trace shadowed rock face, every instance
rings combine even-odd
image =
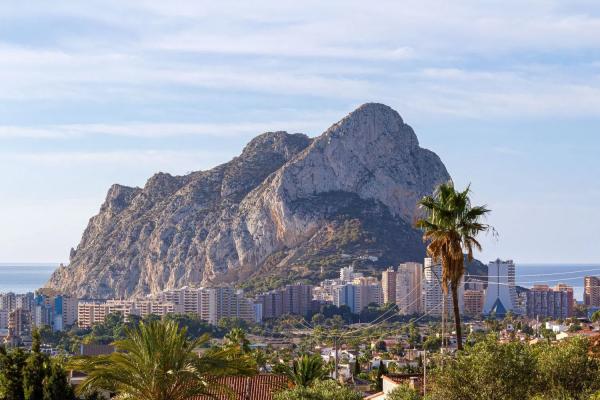
[[[420,260],[424,253],[419,233],[411,227],[418,199],[432,192],[437,184],[450,178],[438,155],[419,147],[417,136],[393,109],[381,104],[364,104],[316,138],[282,132],[265,133],[252,140],[238,157],[213,169],[180,176],[159,173],[150,178],[143,189],[115,185],[111,187],[98,215],[92,217],[76,250],[72,252],[69,266],[59,268],[46,285],[85,297],[129,296],[197,283],[243,282],[261,276],[294,274],[313,278],[315,269],[332,269],[369,255],[379,257],[375,267],[410,260]]]

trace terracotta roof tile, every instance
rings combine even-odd
[[[273,400],[273,393],[281,389],[289,386],[289,382],[286,376],[270,374],[261,374],[253,376],[231,376],[218,378],[217,381],[222,384],[227,385],[233,391],[234,396],[230,397],[225,394],[220,394],[216,393],[213,397],[203,395],[190,398],[193,400]]]

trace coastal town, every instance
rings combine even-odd
[[[600,400],[600,134],[600,2],[586,1],[326,1],[57,0],[48,2],[3,2],[0,12],[0,400]]]
[[[379,277],[367,276],[350,266],[341,268],[338,278],[325,280],[316,285],[297,283],[251,297],[245,296],[243,290],[232,287],[187,287],[164,290],[154,295],[127,299],[92,300],[74,298],[51,289],[42,288],[33,293],[0,293],[0,338],[7,347],[32,347],[32,331],[41,329],[53,332],[75,331],[88,333],[111,318],[119,318],[123,322],[180,315],[195,318],[215,327],[236,323],[246,330],[250,346],[269,352],[284,350],[296,355],[307,348],[321,355],[324,363],[334,365],[330,375],[362,392],[366,396],[373,393],[373,384],[365,377],[382,366],[393,373],[387,382],[392,386],[396,375],[422,390],[422,372],[412,373],[422,367],[426,353],[452,352],[456,350],[456,336],[451,325],[450,296],[444,294],[440,279],[442,273],[441,266],[427,257],[423,263],[411,262],[384,270]],[[572,287],[563,283],[553,286],[537,284],[527,289],[516,285],[516,266],[512,260],[496,260],[488,263],[486,276],[467,274],[462,278],[459,303],[466,331],[475,336],[497,331],[499,341],[517,340],[532,344],[542,340],[560,341],[575,336],[593,337],[600,333],[596,322],[600,308],[600,277],[584,276],[584,300],[576,301]],[[110,341],[96,344],[93,340],[80,342],[77,347],[66,348],[56,343],[44,343],[44,351],[53,355],[81,355],[93,349],[112,352]],[[278,323],[279,328],[275,334],[267,329]],[[272,371],[273,365],[265,364],[264,371]]]

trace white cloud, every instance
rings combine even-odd
[[[250,138],[268,131],[287,131],[291,133],[300,132],[307,133],[320,133],[326,130],[333,121],[334,113],[324,112],[332,119],[324,119],[323,115],[313,116],[307,115],[307,120],[293,120],[245,122],[233,123],[103,123],[52,125],[36,126],[0,125],[0,139],[21,138],[46,139],[72,139],[76,138],[108,136],[142,138],[170,138],[194,136],[199,137],[245,137]],[[340,114],[335,114],[335,118],[339,118]]]

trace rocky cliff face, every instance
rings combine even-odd
[[[143,189],[112,185],[99,213],[91,219],[76,250],[72,251],[70,264],[57,270],[46,285],[85,297],[127,296],[190,284],[230,282],[258,288],[266,278],[276,283],[298,278],[316,278],[326,276],[342,265],[352,262],[376,268],[403,261],[422,259],[424,252],[419,233],[411,227],[419,197],[431,193],[436,185],[450,178],[438,155],[419,147],[416,135],[394,110],[382,104],[365,104],[331,127],[319,137],[311,139],[304,135],[281,132],[265,133],[252,140],[238,158],[212,169],[180,176],[158,173],[148,180]]]

